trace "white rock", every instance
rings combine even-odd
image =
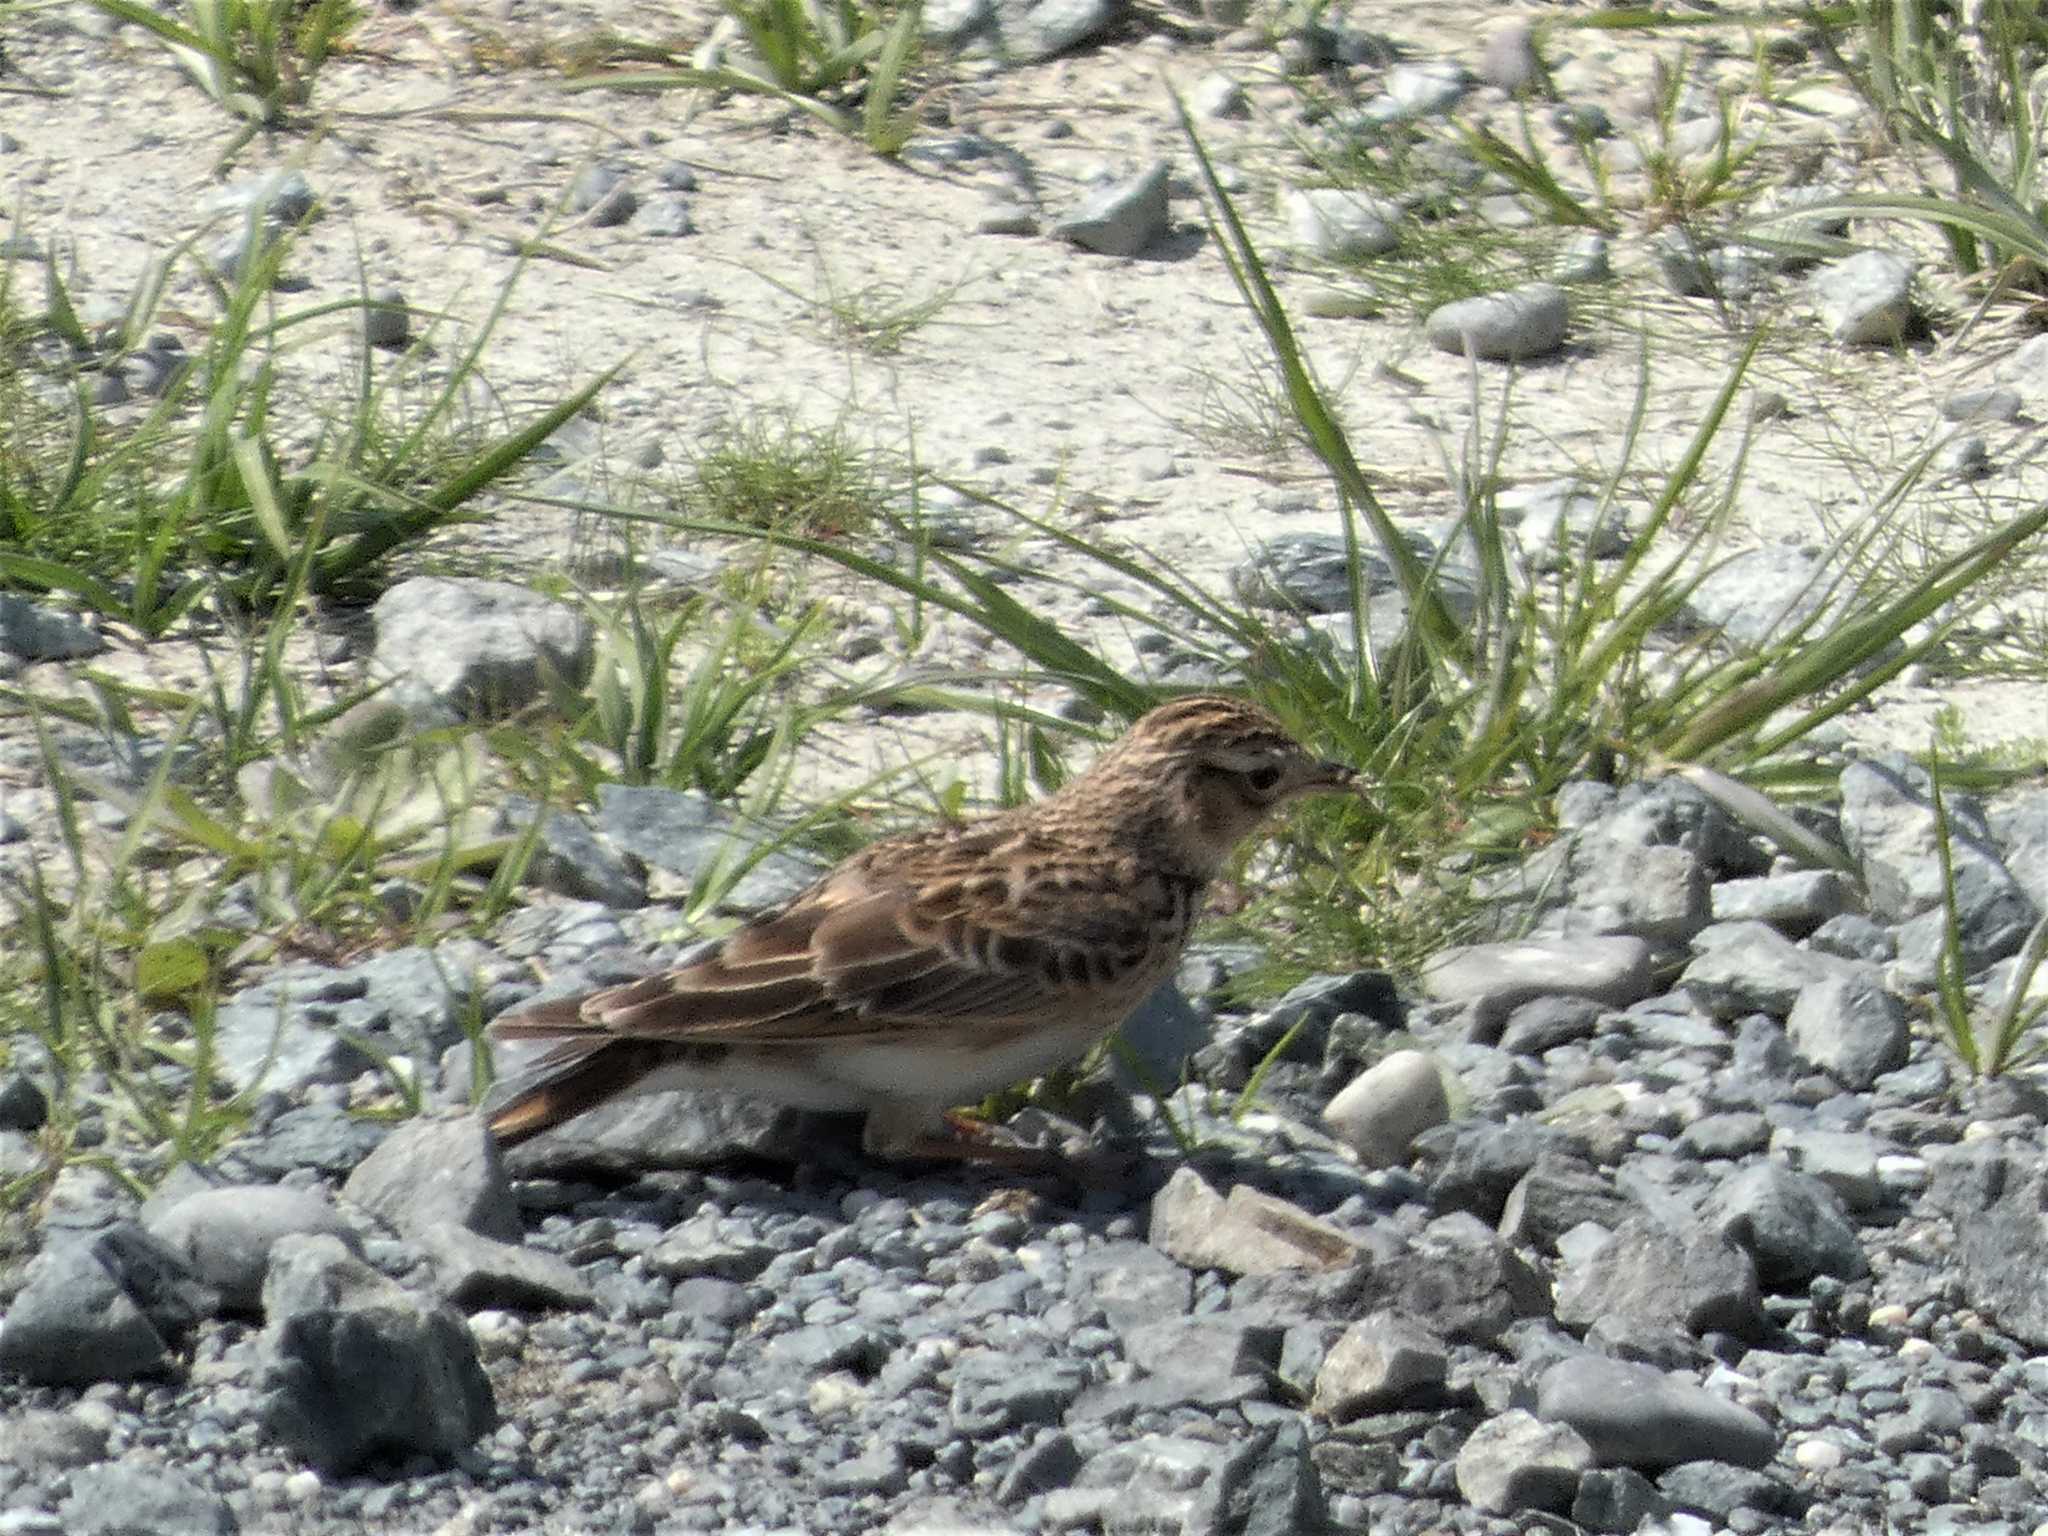
[[[1394,1052],[1359,1075],[1332,1099],[1322,1118],[1337,1137],[1354,1150],[1368,1167],[1386,1167],[1405,1163],[1414,1136],[1449,1119],[1449,1104],[1442,1077],[1432,1056],[1414,1049]]]

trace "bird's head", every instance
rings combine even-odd
[[[1246,701],[1221,695],[1193,695],[1171,701],[1145,714],[1125,737],[1102,756],[1088,776],[1127,779],[1126,794],[1161,806],[1160,820],[1179,845],[1175,849],[1190,870],[1210,878],[1221,871],[1238,845],[1278,809],[1298,798],[1318,793],[1357,792],[1358,776],[1353,768],[1310,754],[1270,713]]]

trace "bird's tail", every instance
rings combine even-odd
[[[537,1054],[513,1061],[511,1075],[486,1105],[489,1129],[503,1147],[515,1146],[626,1091],[655,1064],[656,1051],[650,1042],[618,1038],[584,1024],[579,1013],[580,997],[531,1006],[493,1022],[488,1031],[495,1043],[522,1042],[541,1047]]]

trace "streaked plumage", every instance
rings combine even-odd
[[[942,825],[882,840],[846,860],[780,909],[749,922],[704,958],[638,982],[529,1006],[492,1023],[493,1039],[540,1043],[530,1085],[492,1114],[491,1127],[505,1143],[520,1141],[618,1094],[684,1086],[729,1089],[805,1108],[867,1111],[866,1148],[894,1157],[960,1149],[936,1136],[946,1109],[1073,1060],[1123,1020],[1174,969],[1211,879],[1272,810],[1301,795],[1351,787],[1352,770],[1313,758],[1263,709],[1219,695],[1177,699],[1148,713],[1086,772],[1043,801],[978,821]]]

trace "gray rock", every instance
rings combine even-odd
[[[342,1194],[404,1235],[419,1239],[450,1225],[505,1242],[517,1242],[523,1235],[523,1224],[505,1173],[498,1145],[478,1116],[465,1114],[433,1119],[416,1119],[399,1126],[350,1174]]]
[[[1930,782],[1925,772],[1901,760],[1852,762],[1841,774],[1841,824],[1846,843],[1861,866],[1873,916],[1899,923],[1941,907],[1944,897]],[[1966,796],[1945,794],[1956,905],[1965,950],[1974,969],[2016,951],[2035,917],[2035,906],[2001,860],[1980,812]]]
[[[1725,1522],[1742,1509],[1755,1513],[1795,1514],[1804,1507],[1783,1484],[1762,1472],[1711,1460],[1698,1460],[1669,1469],[1658,1479],[1657,1488],[1666,1503],[1678,1509],[1695,1511]]]
[[[1641,938],[1626,936],[1514,941],[1458,946],[1440,951],[1423,964],[1420,980],[1426,996],[1436,1001],[1459,1004],[1471,1009],[1476,1021],[1504,1020],[1512,1010],[1534,998],[1556,996],[1584,998],[1611,1008],[1626,1007],[1650,995],[1654,988],[1653,947]]]
[[[1282,1199],[1244,1185],[1234,1186],[1227,1197],[1220,1195],[1191,1167],[1182,1164],[1152,1200],[1149,1239],[1163,1253],[1192,1269],[1217,1269],[1239,1275],[1298,1268],[1314,1270],[1336,1268],[1350,1261],[1357,1250],[1343,1232]]]
[[[1502,1236],[1513,1244],[1542,1251],[1552,1250],[1560,1236],[1589,1221],[1611,1231],[1635,1211],[1628,1200],[1592,1165],[1559,1155],[1544,1154],[1513,1188],[1501,1212],[1499,1227]]]
[[[606,227],[629,222],[638,206],[637,197],[627,183],[626,172],[620,167],[594,163],[583,166],[572,182],[568,194],[568,207],[572,212],[587,216],[587,222],[594,227]]]
[[[1609,239],[1596,232],[1587,232],[1571,238],[1560,253],[1553,271],[1553,277],[1559,284],[1586,285],[1609,282],[1613,276]]]
[[[222,1306],[243,1312],[257,1309],[271,1249],[278,1240],[292,1234],[326,1233],[360,1254],[359,1239],[324,1195],[314,1190],[276,1185],[231,1185],[194,1191],[147,1218],[147,1229],[220,1293]]]
[[[637,219],[636,230],[649,236],[667,239],[686,237],[696,232],[690,204],[685,197],[670,195],[653,198],[641,207]]]
[[[1311,1411],[1338,1422],[1419,1400],[1431,1402],[1441,1393],[1448,1376],[1449,1356],[1443,1340],[1413,1318],[1388,1309],[1374,1312],[1347,1327],[1317,1371]]]
[[[1384,97],[1366,109],[1385,121],[1405,121],[1445,115],[1463,99],[1471,88],[1472,78],[1462,65],[1451,59],[1399,64],[1388,70],[1384,79]]]
[[[1800,871],[1792,873],[1717,882],[1711,889],[1711,915],[1715,922],[1758,921],[1770,924],[1794,939],[1805,937],[1829,919],[1848,911],[1853,898],[1848,884],[1835,871]]]
[[[311,214],[317,205],[317,196],[304,174],[296,169],[267,172],[229,185],[208,199],[206,211],[212,214],[234,214],[259,218],[279,227],[295,225]]]
[[[1707,874],[1699,858],[1690,849],[1673,845],[1647,847],[1589,829],[1572,839],[1568,859],[1568,877],[1574,932],[1631,935],[1659,944],[1683,944],[1708,924],[1710,899]]]
[[[1556,1318],[1568,1326],[1587,1327],[1604,1319],[1639,1327],[1681,1329],[1693,1335],[1713,1330],[1756,1341],[1769,1334],[1761,1308],[1754,1265],[1749,1255],[1714,1232],[1676,1233],[1654,1220],[1638,1217],[1628,1220],[1590,1254],[1566,1258],[1556,1280]]]
[[[25,1072],[11,1071],[0,1076],[0,1130],[28,1132],[39,1129],[48,1119],[48,1102],[38,1084]]]
[[[1878,965],[1890,960],[1896,952],[1895,938],[1892,930],[1860,914],[1846,914],[1827,920],[1807,938],[1807,947],[1816,952]]]
[[[1478,74],[1483,81],[1503,91],[1514,93],[1542,84],[1547,76],[1534,44],[1534,27],[1527,21],[1512,21],[1497,25],[1487,33]]]
[[[636,909],[648,903],[647,880],[575,815],[548,810],[540,815],[540,826],[525,878],[537,886],[579,900],[592,900],[614,909]],[[530,827],[540,808],[522,796],[507,796],[500,810],[500,826],[506,831],[517,835]]]
[[[1582,1478],[1570,1512],[1572,1523],[1588,1530],[1622,1535],[1655,1528],[1645,1523],[1667,1513],[1669,1508],[1649,1480],[1631,1467],[1590,1469]]]
[[[99,633],[69,614],[12,593],[0,593],[0,653],[28,662],[75,659],[97,655],[105,646]]]
[[[1348,614],[1352,607],[1351,556],[1341,535],[1309,532],[1279,534],[1255,546],[1246,560],[1230,571],[1231,587],[1242,600],[1255,606],[1314,614]],[[1396,584],[1392,568],[1380,557],[1361,549],[1357,553],[1361,589],[1368,595],[1391,591]]]
[[[1542,996],[1518,1005],[1508,1014],[1498,1042],[1500,1049],[1512,1054],[1539,1055],[1557,1047],[1595,1036],[1605,1009],[1598,1002],[1585,998]]]
[[[1525,1510],[1562,1511],[1571,1507],[1581,1476],[1595,1464],[1587,1443],[1566,1424],[1545,1424],[1523,1409],[1511,1409],[1479,1425],[1460,1448],[1455,1462],[1457,1489],[1476,1508],[1495,1515]]]
[[[1786,1020],[1787,1035],[1796,1050],[1808,1061],[1839,1079],[1849,1089],[1859,1091],[1870,1089],[1879,1076],[1907,1064],[1909,1035],[1905,1006],[1884,987],[1876,973],[1866,968],[1819,978],[1802,988]]]
[[[265,1431],[327,1475],[349,1472],[382,1455],[451,1458],[495,1426],[497,1415],[491,1386],[478,1360],[474,1340],[459,1314],[444,1305],[424,1303],[355,1258],[332,1236],[291,1236],[277,1243],[262,1297],[266,1324],[259,1346],[264,1382],[262,1413]]]
[[[824,871],[821,865],[805,855],[773,847],[773,830],[748,822],[703,794],[651,786],[605,784],[599,788],[598,827],[615,846],[651,869],[663,871],[692,887],[737,868],[743,870],[719,904],[727,910],[754,911],[777,905],[802,891]]]
[[[1071,1293],[1101,1308],[1112,1328],[1122,1332],[1187,1313],[1191,1305],[1193,1278],[1188,1270],[1148,1244],[1124,1239],[1089,1248],[1076,1258],[1068,1273]]]
[[[1286,188],[1281,197],[1291,243],[1307,255],[1326,260],[1356,260],[1388,253],[1399,245],[1400,208],[1381,199],[1344,188]]]
[[[1051,227],[1051,234],[1085,249],[1109,256],[1135,257],[1166,235],[1170,228],[1168,166],[1157,161],[1141,173],[1101,188]]]
[[[1006,1353],[983,1349],[964,1352],[954,1366],[954,1380],[949,1411],[957,1432],[980,1437],[1026,1425],[1055,1424],[1087,1385],[1091,1374],[1086,1363],[1069,1358],[1022,1363]]]
[[[1571,1142],[1560,1131],[1536,1122],[1518,1119],[1502,1123],[1476,1119],[1457,1120],[1422,1137],[1424,1151],[1435,1167],[1429,1190],[1431,1204],[1440,1210],[1467,1210],[1489,1224],[1498,1221],[1513,1188],[1547,1155],[1568,1154]]]
[[[1957,1178],[1945,1162],[1937,1165],[1936,1182],[1930,1193],[1953,1218],[1964,1303],[1991,1317],[1999,1328],[2038,1350],[2048,1350],[2048,1289],[2040,1281],[2048,1271],[2048,1177],[2037,1171],[2009,1174],[2001,1160],[1975,1179]]]
[[[1450,1108],[1442,1077],[1433,1058],[1423,1051],[1395,1051],[1355,1078],[1333,1098],[1322,1114],[1333,1134],[1355,1151],[1366,1168],[1388,1167],[1407,1162],[1409,1146],[1417,1134],[1449,1119]]]
[[[2048,911],[2048,791],[2038,791],[2023,797],[1996,815],[1987,829],[1995,833],[1997,845],[2004,850],[2004,863],[2039,909]]]
[[[100,1231],[55,1242],[28,1263],[24,1285],[12,1299],[0,1330],[0,1370],[40,1384],[65,1385],[128,1380],[162,1373],[170,1364],[174,1350],[199,1319],[219,1312],[219,1295],[188,1269],[181,1258],[136,1223],[123,1220]]]
[[[466,1309],[490,1307],[520,1309],[583,1308],[594,1301],[593,1287],[576,1266],[555,1254],[500,1241],[461,1226],[449,1225],[420,1234],[419,1240],[434,1265],[436,1291],[451,1304]]]
[[[1840,1198],[1825,1185],[1772,1159],[1737,1169],[1719,1184],[1702,1215],[1721,1235],[1746,1250],[1753,1258],[1759,1282],[1775,1289],[1797,1285],[1821,1273],[1849,1280],[1866,1274],[1868,1266],[1859,1237]]]
[[[617,1098],[542,1133],[506,1153],[507,1170],[514,1178],[573,1169],[625,1177],[648,1168],[692,1168],[750,1159],[790,1165],[815,1156],[819,1148],[849,1143],[850,1117],[813,1114],[759,1100],[705,1090],[672,1090]]]
[[[1027,63],[1052,58],[1110,27],[1124,12],[1120,0],[937,0],[926,7],[923,16],[924,37],[938,47],[966,54],[990,56],[1006,62]]]
[[[1874,1210],[1885,1202],[1885,1188],[1877,1166],[1883,1145],[1868,1133],[1785,1127],[1771,1134],[1770,1147],[1774,1156],[1784,1158],[1788,1166],[1830,1188],[1850,1211],[1863,1212]]]
[[[1586,1354],[1562,1359],[1542,1373],[1537,1386],[1537,1413],[1544,1419],[1567,1424],[1583,1436],[1598,1463],[1654,1470],[1708,1458],[1750,1468],[1767,1465],[1777,1450],[1777,1437],[1771,1426],[1754,1413],[1710,1391],[1646,1365]]]
[[[1574,477],[1565,477],[1524,487],[1502,489],[1496,500],[1503,521],[1511,521],[1518,542],[1537,570],[1566,569],[1584,559],[1610,559],[1625,553],[1631,542],[1619,503],[1591,489]]]
[[[1875,977],[1872,968],[1797,947],[1774,928],[1759,922],[1716,923],[1700,931],[1693,939],[1695,955],[1679,978],[1679,985],[1717,1018],[1730,1019],[1758,1012],[1782,1019],[1789,1014],[1806,988],[1826,979],[1844,977]]]
[[[1221,1385],[1246,1377],[1265,1382],[1278,1370],[1285,1330],[1277,1325],[1225,1315],[1209,1317],[1169,1317],[1132,1326],[1122,1334],[1123,1353],[1129,1363],[1151,1376],[1176,1378],[1197,1385]]]
[[[402,291],[394,287],[385,286],[374,289],[369,293],[362,316],[363,338],[368,346],[401,351],[411,340],[411,314]]]
[[[75,1470],[70,1477],[71,1492],[59,1508],[64,1530],[69,1536],[229,1536],[241,1529],[225,1499],[205,1490],[171,1468],[112,1462]]]
[[[1518,361],[1551,355],[1563,346],[1569,323],[1569,302],[1563,288],[1537,281],[1507,292],[1454,301],[1437,307],[1425,320],[1425,334],[1433,347],[1455,354],[1470,353],[1481,360]]]
[[[1703,1159],[1743,1157],[1768,1145],[1771,1133],[1769,1122],[1762,1114],[1752,1111],[1729,1111],[1707,1115],[1688,1123],[1680,1133],[1679,1144]]]
[[[73,1412],[27,1409],[10,1413],[4,1454],[7,1465],[38,1475],[52,1471],[84,1466],[105,1459],[108,1442],[108,1429]]]
[[[1184,1079],[1188,1059],[1210,1039],[1212,1021],[1196,1011],[1172,980],[1155,989],[1119,1027],[1110,1057],[1112,1080],[1126,1093],[1161,1094]]]
[[[1230,75],[1217,71],[1212,71],[1198,78],[1187,92],[1188,104],[1198,116],[1213,120],[1232,120],[1250,116],[1250,107],[1242,86]]]
[[[1350,1282],[1356,1294],[1347,1311],[1381,1306],[1411,1316],[1442,1338],[1492,1346],[1519,1321],[1549,1313],[1547,1281],[1495,1232],[1469,1213],[1455,1211],[1434,1220],[1412,1240],[1390,1251],[1375,1251],[1365,1271]]]
[[[1851,584],[1805,550],[1787,543],[1768,543],[1722,561],[1704,575],[1687,595],[1684,616],[1688,627],[1720,631],[1731,647],[1744,652],[1761,648],[1816,625],[1856,600]]]
[[[1943,419],[1952,422],[1992,422],[2009,423],[2017,420],[2023,409],[2023,401],[2016,391],[2003,387],[1959,391],[1943,399],[1939,411]]]
[[[290,966],[237,993],[216,1010],[214,1046],[217,1069],[235,1088],[266,1087],[291,1094],[313,1083],[344,1083],[380,1064],[358,1041],[391,1056],[405,1056],[424,1068],[463,1037],[463,1023],[473,995],[473,979],[451,945],[432,951],[417,946],[381,955],[342,970],[313,965]]]
[[[594,633],[588,620],[564,604],[510,583],[465,578],[413,577],[386,589],[371,611],[376,633],[373,663],[460,720],[501,720],[546,697],[551,687],[580,688],[589,676],[594,654]]]
[[[1810,293],[1820,318],[1833,340],[1842,345],[1897,346],[1916,322],[1910,295],[1916,262],[1884,251],[1867,250],[1819,269],[1810,280]]]
[[[1326,1500],[1305,1427],[1297,1418],[1261,1426],[1233,1442],[1205,1489],[1196,1520],[1182,1528],[1193,1536],[1321,1536],[1329,1524]]]

